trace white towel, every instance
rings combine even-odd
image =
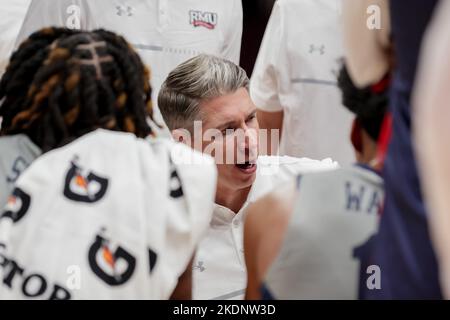
[[[107,299],[168,299],[177,283],[177,279],[185,270],[203,233],[207,230],[212,214],[216,183],[216,170],[212,160],[192,151],[186,147],[166,139],[138,139],[134,135],[98,129],[62,148],[54,150],[37,159],[19,179],[14,193],[0,219],[0,279],[7,279],[0,286],[0,299],[40,298]],[[172,157],[183,153],[202,159],[201,164],[177,164]]]

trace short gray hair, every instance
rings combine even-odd
[[[181,128],[192,130],[193,122],[199,119],[200,110],[199,105],[203,100],[215,98],[234,92],[241,88],[249,88],[249,79],[246,73],[243,69],[232,62],[212,55],[201,54],[182,63],[173,70],[162,85],[158,97],[158,106],[166,123],[170,130]]]

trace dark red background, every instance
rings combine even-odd
[[[251,76],[262,38],[275,0],[242,0],[244,15],[243,30],[241,54],[240,64],[247,72],[249,76]]]

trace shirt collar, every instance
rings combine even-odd
[[[224,206],[215,203],[214,208],[213,215],[211,223],[211,226],[218,226],[227,225],[231,224],[233,220],[236,215],[232,210]]]
[[[271,191],[274,188],[273,181],[270,174],[262,174],[260,169],[258,167],[255,180],[251,188],[248,196],[241,209],[236,213],[230,209],[224,206],[217,204],[215,204],[212,221],[211,222],[211,226],[227,225],[231,224],[236,217],[244,217],[247,206],[259,198],[263,195]]]

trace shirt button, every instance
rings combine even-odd
[[[240,224],[239,220],[234,220],[233,223],[234,227],[238,227]]]

